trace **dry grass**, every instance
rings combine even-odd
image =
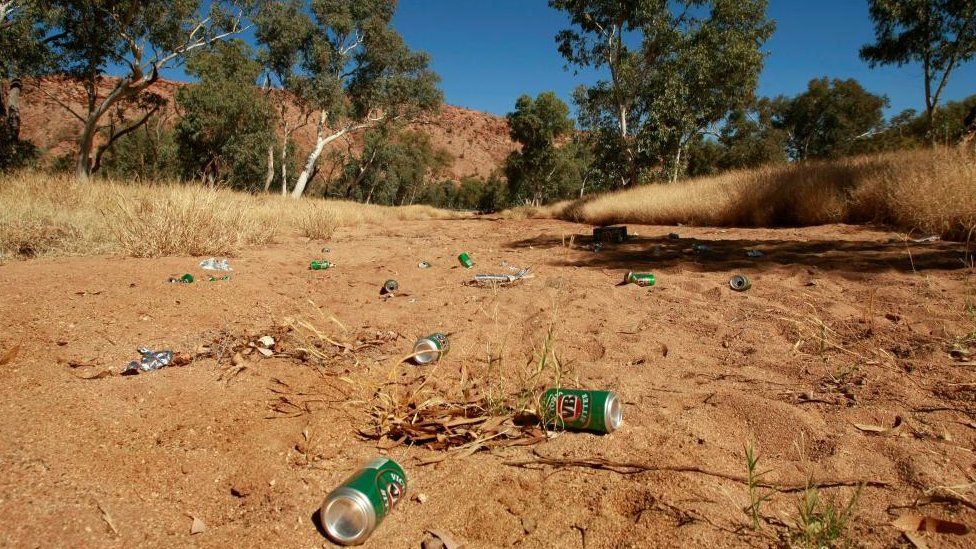
[[[279,196],[253,195],[225,190],[212,190],[196,185],[167,184],[145,185],[106,181],[78,185],[71,178],[24,172],[0,177],[0,258],[52,255],[85,255],[101,253],[120,253],[140,257],[171,255],[233,255],[246,246],[265,244],[291,232],[315,239],[329,239],[339,227],[404,220],[453,218],[454,213],[425,206],[414,206],[395,208],[349,202],[312,199],[297,201]]]
[[[552,217],[600,225],[617,223],[674,224],[751,227],[802,226],[841,222],[854,223],[874,222],[888,224],[906,231],[940,235],[945,238],[965,239],[976,224],[976,154],[956,149],[927,149],[833,161],[824,161],[727,173],[717,176],[684,181],[671,185],[649,185],[609,194],[584,198],[568,205],[559,204],[546,208],[527,208],[507,213],[513,217]]]

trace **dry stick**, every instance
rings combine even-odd
[[[536,459],[504,462],[504,464],[513,467],[528,468],[533,465],[546,465],[554,467],[582,467],[609,471],[627,475],[653,471],[688,473],[694,473],[721,478],[744,484],[749,484],[749,479],[744,476],[729,474],[708,470],[694,466],[660,466],[629,462],[616,462],[600,458],[580,459],[560,459],[542,455],[535,450]],[[815,484],[819,488],[866,486],[885,488],[890,486],[890,482],[871,480],[833,480]],[[783,483],[761,482],[756,486],[778,490],[782,492],[799,492],[808,489],[812,484],[808,482],[800,483]]]

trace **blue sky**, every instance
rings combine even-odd
[[[432,56],[434,69],[442,76],[442,86],[448,103],[502,115],[511,110],[518,95],[553,90],[569,103],[572,90],[578,85],[592,80],[593,74],[576,76],[564,70],[564,61],[556,50],[554,35],[568,24],[565,15],[549,8],[546,0],[401,0],[394,23],[411,47],[429,52]],[[866,0],[770,0],[769,16],[777,22],[776,32],[765,48],[769,54],[758,92],[763,95],[793,95],[804,90],[809,80],[816,77],[857,78],[870,92],[888,95],[891,103],[888,115],[909,108],[924,109],[922,70],[916,66],[870,68],[858,58],[859,48],[874,38]],[[976,60],[955,73],[944,96],[945,100],[960,99],[976,92]]]

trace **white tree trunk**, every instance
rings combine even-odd
[[[298,198],[302,197],[308,183],[315,170],[316,164],[325,146],[347,134],[354,127],[348,126],[328,136],[325,134],[327,118],[327,113],[322,111],[317,125],[316,138],[316,145],[309,154],[304,167],[297,180],[294,188],[291,193],[292,198]]]
[[[274,143],[268,145],[268,163],[266,176],[264,184],[264,193],[270,192],[269,191],[275,175],[274,166],[275,154],[274,147]]]

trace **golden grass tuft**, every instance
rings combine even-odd
[[[551,217],[599,225],[619,223],[754,227],[803,226],[842,222],[851,223],[871,222],[889,224],[905,231],[939,235],[951,239],[966,239],[976,224],[976,154],[958,149],[938,148],[916,150],[831,161],[820,161],[734,172],[666,185],[648,185],[608,194],[585,197],[572,203],[540,208],[527,208],[505,212],[508,217]]]
[[[172,255],[235,255],[245,246],[266,244],[283,235],[293,233],[314,239],[328,239],[341,227],[373,223],[380,224],[403,220],[450,219],[457,214],[426,206],[391,207],[315,199],[296,200],[275,195],[254,195],[222,189],[208,189],[195,184],[161,183],[150,185],[110,181],[79,184],[69,177],[27,172],[0,175],[0,258],[117,253],[140,257]]]

